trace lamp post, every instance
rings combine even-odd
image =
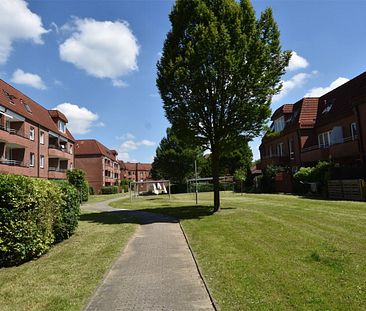
[[[197,176],[197,160],[196,158],[194,162],[195,172],[195,194],[196,206],[198,203],[198,191]]]

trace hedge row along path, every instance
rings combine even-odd
[[[83,209],[102,212],[127,213],[139,221],[140,226],[110,270],[86,306],[86,311],[141,310],[214,310],[210,298],[198,271],[178,221],[170,217],[150,213],[112,208],[108,204],[118,199],[113,199],[108,201],[92,204],[84,205]]]

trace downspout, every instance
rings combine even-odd
[[[39,141],[40,135],[40,126],[38,123],[38,129],[37,146],[37,158],[38,156],[37,165],[37,178],[40,178],[40,139]]]
[[[363,140],[361,136],[362,130],[360,117],[358,105],[355,105],[356,116],[357,120],[357,127],[358,143],[360,155],[361,163],[364,164],[365,164],[365,147],[363,143]]]

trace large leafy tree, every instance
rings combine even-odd
[[[169,179],[176,183],[185,183],[187,178],[191,178],[194,174],[194,161],[197,160],[200,164],[203,160],[202,151],[198,148],[190,145],[181,140],[178,139],[171,128],[167,128],[167,136],[163,138],[156,150],[156,154],[152,166],[152,177],[156,179],[160,178]]]
[[[212,157],[212,172],[214,187],[214,212],[220,209],[219,186],[220,158],[226,151],[231,152],[243,138],[249,139],[257,135],[270,115],[270,100],[281,88],[280,77],[284,72],[291,54],[281,50],[278,27],[273,18],[271,9],[266,9],[257,20],[251,4],[249,0],[243,0],[239,3],[234,0],[177,0],[170,15],[171,27],[164,44],[162,56],[157,65],[158,72],[157,83],[164,105],[166,116],[175,129],[177,137],[188,140],[204,148],[210,149]]]

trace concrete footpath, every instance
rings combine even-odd
[[[178,310],[186,311],[195,310],[214,310],[210,299],[203,282],[199,275],[193,258],[178,222],[174,219],[167,216],[135,211],[119,210],[107,206],[112,200],[82,206],[86,210],[94,210],[104,212],[115,211],[132,215],[138,219],[141,224],[137,230],[92,297],[84,310],[90,311],[137,310],[165,310],[169,311]]]

